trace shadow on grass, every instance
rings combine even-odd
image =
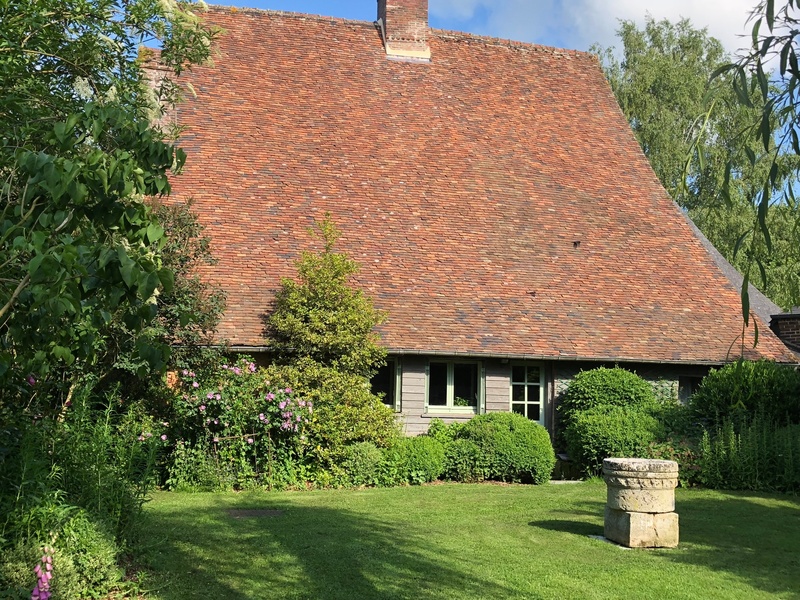
[[[402,528],[346,510],[292,505],[267,506],[252,502],[247,509],[280,508],[284,513],[274,517],[232,518],[227,510],[233,505],[206,507],[188,513],[182,508],[159,509],[157,514],[150,514],[148,527],[153,533],[160,531],[168,534],[149,556],[155,571],[172,578],[171,584],[157,592],[163,600],[182,600],[190,598],[261,599],[392,599],[445,597],[500,598],[514,596],[514,591],[484,579],[467,567],[462,571],[444,566],[436,557],[442,553],[426,537],[423,524],[418,529]]]
[[[585,521],[573,520],[543,520],[541,521],[534,521],[529,523],[530,526],[555,531],[573,534],[585,537],[592,535],[603,535],[603,524],[599,525]]]
[[[728,573],[763,591],[783,597],[800,598],[800,498],[786,495],[751,494],[732,492],[716,492],[715,498],[695,497],[688,493],[679,496],[675,505],[680,521],[680,547],[674,551],[657,551],[670,560]]]

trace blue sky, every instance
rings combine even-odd
[[[730,53],[743,45],[741,36],[746,33],[745,22],[749,12],[757,0],[430,0],[430,22],[433,27],[463,31],[586,51],[595,41],[604,46],[618,45],[615,35],[619,19],[632,20],[641,24],[649,12],[656,19],[667,18],[674,21],[686,16],[698,27],[708,27],[710,33],[721,40]],[[213,3],[235,6],[282,10],[370,21],[376,19],[376,0],[219,0]]]

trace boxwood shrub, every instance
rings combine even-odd
[[[473,418],[460,429],[457,439],[464,439],[472,442],[478,449],[476,462],[472,470],[472,474],[483,474],[486,478],[503,481],[541,484],[548,481],[555,465],[555,456],[549,434],[542,426],[514,413],[487,413]],[[464,472],[470,473],[463,462],[459,468]],[[449,464],[447,468],[453,471],[453,465]]]
[[[652,385],[631,371],[618,367],[610,368],[600,367],[590,370],[580,372],[570,383],[560,401],[558,409],[563,421],[566,426],[575,412],[588,410],[600,406],[618,406],[637,407],[651,409],[657,407],[657,401]]]
[[[625,406],[607,405],[574,412],[564,432],[570,458],[587,474],[599,474],[603,459],[611,456],[624,457],[646,457],[649,445],[656,440],[659,429],[659,421],[644,408],[635,406]]]

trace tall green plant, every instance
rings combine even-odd
[[[311,233],[322,241],[322,249],[318,252],[304,252],[297,263],[298,280],[284,278],[275,299],[273,311],[267,320],[270,348],[279,363],[289,364],[299,359],[309,359],[322,366],[369,378],[378,366],[385,362],[386,350],[378,345],[379,338],[373,329],[386,319],[385,313],[375,309],[370,298],[352,286],[351,278],[358,270],[358,264],[345,254],[334,251],[334,246],[341,234],[327,214]]]

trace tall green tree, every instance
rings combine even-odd
[[[173,78],[187,66],[208,59],[213,36],[194,12],[198,4],[165,0],[0,0],[0,263],[0,384],[8,392],[13,386],[24,387],[70,365],[91,365],[103,349],[103,332],[114,319],[136,333],[157,314],[160,293],[171,291],[175,275],[161,262],[165,231],[144,199],[169,193],[168,173],[179,170],[186,157],[156,125],[160,110],[176,101],[179,90]],[[140,44],[158,44],[165,77],[152,86],[147,80],[139,56]],[[152,365],[164,364],[168,349],[143,340],[136,348],[138,355]]]
[[[618,35],[624,47],[619,60],[613,50],[595,47],[613,91],[643,150],[664,187],[726,258],[778,304],[787,307],[797,303],[800,290],[800,255],[795,249],[792,211],[785,209],[774,211],[768,218],[774,235],[768,240],[753,226],[759,216],[752,210],[752,199],[762,188],[760,182],[770,171],[770,162],[759,155],[759,148],[765,141],[746,136],[753,122],[760,118],[763,102],[755,90],[746,89],[747,103],[741,102],[730,73],[712,77],[730,60],[720,42],[684,19],[677,23],[649,18],[641,30],[631,21],[621,22]],[[789,162],[782,156],[777,162],[775,188],[783,185],[789,175]],[[773,241],[782,249],[780,253],[769,252]],[[777,147],[771,135],[765,142],[772,150]],[[702,146],[696,143],[701,132],[705,142]]]
[[[284,278],[275,299],[273,312],[266,318],[270,345],[278,362],[286,364],[305,358],[325,367],[329,367],[341,372],[369,378],[377,367],[385,363],[386,350],[378,344],[379,338],[374,328],[385,320],[385,313],[375,309],[370,298],[351,285],[351,277],[358,271],[358,264],[345,254],[335,251],[334,246],[341,233],[327,214],[312,232],[321,240],[323,246],[320,252],[304,252],[297,264],[298,280]]]

